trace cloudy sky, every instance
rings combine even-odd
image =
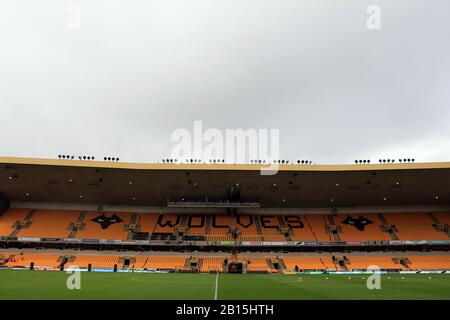
[[[450,2],[445,0],[172,0],[2,0],[0,6],[0,156],[24,156],[54,158],[59,154],[114,155],[125,161],[150,162],[169,156],[174,143],[170,139],[171,133],[178,128],[192,130],[195,120],[203,121],[204,128],[280,129],[281,159],[310,159],[318,163],[349,163],[356,159],[413,157],[420,161],[450,161]],[[381,11],[381,30],[367,29],[367,7],[377,5]],[[77,29],[77,9],[81,13]]]

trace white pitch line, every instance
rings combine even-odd
[[[218,272],[216,275],[215,288],[214,300],[217,300],[218,290],[218,274],[219,276]]]

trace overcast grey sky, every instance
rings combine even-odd
[[[192,129],[194,120],[202,120],[206,128],[280,128],[281,157],[288,159],[310,159],[320,163],[350,163],[355,159],[413,157],[420,161],[450,161],[450,1],[444,0],[195,0],[103,0],[1,0],[0,8],[0,156],[54,157],[59,154],[116,155],[125,161],[152,162],[169,155],[173,144],[170,140],[171,132],[178,128]],[[378,5],[381,10],[381,30],[369,30],[366,25],[368,5]],[[73,5],[80,7],[80,29],[68,29],[68,7]]]

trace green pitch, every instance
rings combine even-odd
[[[201,299],[213,300],[217,294],[217,300],[228,299],[450,299],[450,275],[397,275],[381,275],[381,290],[368,290],[366,286],[367,275],[353,275],[349,281],[347,275],[260,275],[252,274],[248,275],[178,274],[110,273],[81,272],[81,290],[69,290],[66,286],[67,277],[71,276],[64,272],[36,271],[22,271],[0,270],[0,299],[180,299],[184,300]]]

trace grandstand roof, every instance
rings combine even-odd
[[[250,202],[261,201],[265,207],[287,207],[298,208],[321,207],[385,206],[402,205],[429,205],[450,204],[450,162],[338,165],[280,165],[278,174],[272,175],[260,175],[260,165],[250,164],[151,164],[116,162],[41,159],[0,157],[0,194],[12,201],[84,203],[99,204],[153,206],[166,206],[168,198],[172,201],[206,201],[218,201],[225,200],[232,184],[238,184],[241,190],[240,196],[241,202]]]

